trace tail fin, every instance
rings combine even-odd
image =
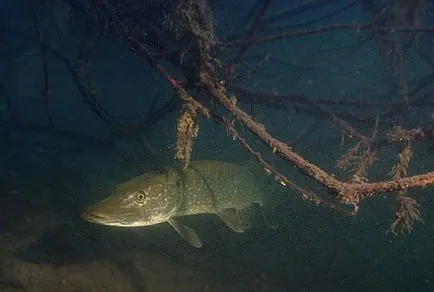
[[[255,160],[252,159],[246,162],[246,167],[248,167],[248,170],[252,172],[257,180],[261,182],[264,192],[263,202],[260,207],[262,216],[264,220],[268,227],[274,229],[278,228],[278,216],[279,218],[278,210],[283,201],[284,197],[285,197],[284,190],[281,184],[277,183],[273,177],[263,169],[263,167]],[[274,169],[277,160],[273,158],[271,164]]]

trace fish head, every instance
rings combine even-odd
[[[169,173],[157,175],[143,175],[121,184],[117,186],[111,196],[101,201],[84,208],[81,214],[82,218],[87,221],[104,225],[108,225],[126,227],[132,227],[152,225],[167,221],[173,215],[180,203],[181,197],[178,186],[178,182],[175,173]]]

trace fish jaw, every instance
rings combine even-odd
[[[123,227],[134,227],[152,225],[157,223],[146,217],[143,210],[140,205],[135,203],[133,199],[130,199],[126,196],[113,195],[101,201],[85,207],[81,213],[81,218],[89,222],[103,225]]]
[[[80,215],[80,217],[86,221],[93,223],[104,225],[121,226],[123,226],[124,225],[119,222],[117,222],[106,217],[98,215],[94,213],[84,210],[83,210]]]
[[[134,227],[154,225],[167,221],[176,211],[179,201],[178,196],[171,196],[165,185],[159,184],[148,184],[150,185],[137,190],[119,191],[101,201],[84,208],[81,214],[81,218],[90,222],[105,225],[124,227]],[[158,188],[155,185],[163,187]]]
[[[98,224],[102,225],[123,227],[142,226],[148,225],[139,221],[129,220],[128,221],[127,217],[133,217],[131,216],[127,216],[124,213],[121,217],[119,210],[112,210],[115,208],[107,208],[109,205],[105,204],[106,200],[93,204],[84,208],[80,215],[82,219],[89,222]]]

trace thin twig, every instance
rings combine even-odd
[[[43,88],[41,92],[43,98],[45,109],[47,115],[49,126],[53,129],[53,122],[51,113],[49,109],[49,105],[48,101],[50,92],[49,87],[48,63],[45,46],[43,42],[42,35],[38,18],[36,8],[35,0],[32,0],[32,10],[33,20],[36,32],[36,34],[40,44],[40,52],[42,60],[43,79],[44,83]]]

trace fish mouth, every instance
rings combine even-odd
[[[85,220],[93,223],[97,223],[105,225],[107,225],[115,222],[114,220],[110,220],[108,217],[88,211],[89,210],[83,210],[80,215],[81,218]]]
[[[80,217],[86,221],[93,223],[104,225],[112,226],[127,227],[131,226],[131,224],[127,222],[119,221],[121,220],[111,218],[98,213],[95,213],[88,210],[83,210],[80,215]]]

